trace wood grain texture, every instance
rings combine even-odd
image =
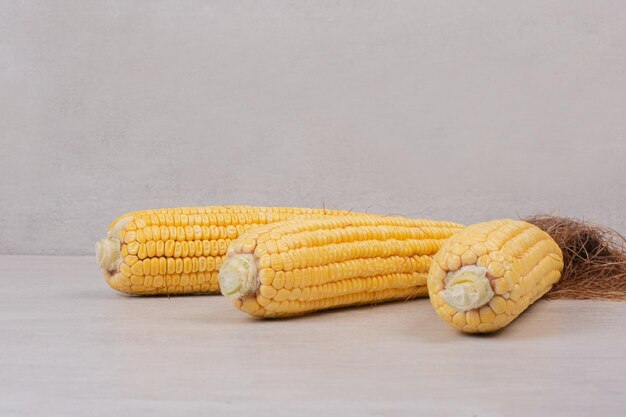
[[[571,301],[538,302],[506,330],[491,336],[469,336],[458,333],[439,319],[427,300],[334,311],[291,320],[269,321],[257,320],[244,315],[219,296],[140,298],[117,295],[107,287],[90,257],[23,257],[0,256],[0,353],[0,415],[93,416],[129,415],[138,416],[204,415],[307,416],[332,415],[389,416],[401,415],[472,416],[586,416],[591,415],[618,416],[626,414],[626,303]]]

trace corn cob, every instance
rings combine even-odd
[[[183,208],[146,210],[129,213],[119,217],[110,225],[107,237],[96,244],[97,260],[107,282],[111,288],[124,293],[136,295],[175,294],[219,293],[218,272],[230,243],[240,235],[254,226],[295,218],[311,218],[352,214],[350,212],[320,209],[238,206],[208,206]]]
[[[426,280],[432,257],[448,238],[463,227],[454,223],[379,216],[343,216],[276,223],[253,229],[245,233],[230,246],[226,260],[218,274],[222,293],[230,299],[237,308],[254,316],[263,317],[279,317],[299,315],[320,310],[352,305],[371,304],[394,300],[404,300],[427,295]]]
[[[507,325],[535,301],[548,292],[559,280],[564,265],[561,249],[551,236],[534,225],[523,221],[504,219],[472,225],[452,236],[435,256],[428,275],[428,288],[431,302],[439,316],[456,328],[469,333],[482,333],[495,331]]]

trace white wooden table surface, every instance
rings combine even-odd
[[[216,296],[138,298],[118,295],[107,287],[91,257],[62,257],[0,256],[0,416],[116,416],[192,416],[196,415],[313,416],[333,415],[402,416],[626,416],[626,303],[567,301],[539,302],[503,332],[490,336],[465,336],[442,323],[426,299],[378,306],[346,309],[289,320],[271,321],[255,320],[234,309],[226,299]]]

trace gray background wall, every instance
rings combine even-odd
[[[584,217],[626,231],[626,44],[626,8],[623,1],[435,1],[431,2],[315,1],[44,1],[0,2],[0,254],[88,254],[113,218],[126,211],[150,207],[213,204],[321,206],[449,219],[468,223],[503,216],[521,216],[541,211]]]

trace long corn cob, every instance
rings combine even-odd
[[[240,235],[253,227],[287,219],[347,215],[352,213],[344,211],[298,208],[237,206],[198,207],[146,210],[126,214],[113,221],[105,238],[96,244],[98,264],[111,288],[124,293],[136,295],[219,293],[218,272],[230,243]]]
[[[412,298],[427,295],[426,280],[432,257],[448,237],[461,230],[462,226],[455,223],[379,216],[343,216],[276,223],[253,229],[245,233],[230,246],[226,260],[218,274],[222,293],[231,299],[236,307],[254,316],[263,317],[276,317],[293,316],[330,308]]]
[[[428,288],[431,301],[439,316],[456,328],[468,333],[491,332],[506,326],[535,301],[548,292],[559,280],[564,264],[560,246],[545,232],[528,222],[505,219],[481,223],[470,226],[450,238],[434,258],[428,277]]]

